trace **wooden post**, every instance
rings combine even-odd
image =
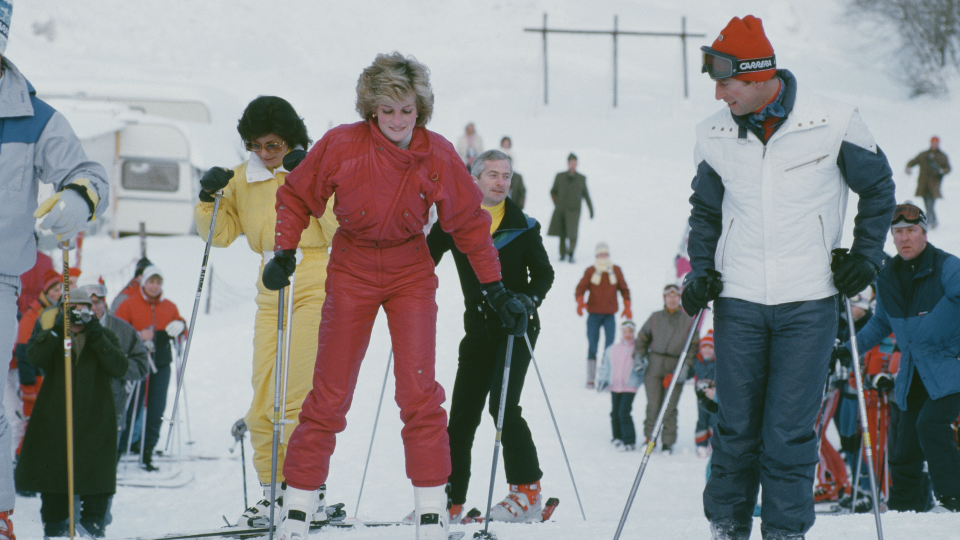
[[[618,16],[614,15],[614,27],[612,35],[613,39],[613,107],[616,108],[618,103],[618,23]]]
[[[543,16],[543,49],[544,71],[544,105],[548,104],[548,66],[547,43],[547,13],[545,12]]]
[[[684,83],[684,97],[688,99],[688,84],[687,47],[686,36],[687,38],[686,27],[686,18],[684,15],[682,18],[681,38],[682,48],[683,71]]]
[[[146,257],[147,250],[146,247],[146,235],[145,222],[140,221],[139,226],[139,233],[141,253],[141,259]]]

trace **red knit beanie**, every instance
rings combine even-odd
[[[713,331],[711,328],[705,336],[701,337],[699,343],[698,350],[703,348],[705,346],[709,346],[714,347]]]
[[[62,281],[62,274],[52,269],[48,269],[43,276],[43,292],[46,292],[50,290],[50,288]]]
[[[748,15],[741,19],[735,16],[722,31],[711,47],[715,51],[733,56],[742,61],[774,57],[774,49],[765,35],[761,19]],[[740,80],[761,82],[771,79],[776,73],[775,66],[770,69],[739,74],[733,77]]]

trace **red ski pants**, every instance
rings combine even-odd
[[[415,487],[431,487],[445,484],[451,471],[446,412],[441,406],[445,399],[444,389],[435,381],[435,355],[437,307],[435,298],[438,282],[424,237],[420,235],[401,245],[387,248],[361,247],[337,234],[334,239],[330,262],[327,270],[326,297],[322,311],[312,389],[304,401],[297,428],[291,436],[283,469],[287,484],[299,489],[313,490],[326,482],[337,434],[346,428],[345,417],[351,405],[361,363],[367,349],[374,321],[381,305],[386,313],[394,354],[396,387],[395,396],[404,426],[400,434],[404,443],[407,475]]]

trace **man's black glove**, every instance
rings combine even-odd
[[[844,295],[848,297],[856,296],[875,280],[877,272],[877,268],[875,264],[864,256],[856,253],[849,253],[845,248],[837,248],[832,251],[831,269],[833,273],[833,282],[837,289]]]
[[[894,387],[894,380],[891,374],[887,373],[878,373],[872,377],[872,384],[879,392],[890,392]]]
[[[306,151],[299,149],[294,149],[285,155],[283,159],[283,167],[288,171],[293,171],[303,160],[307,155]]]
[[[684,280],[684,286],[681,296],[682,307],[688,315],[693,316],[706,307],[709,302],[718,298],[723,288],[720,272],[713,269],[707,269],[706,274],[688,278]]]
[[[203,176],[200,181],[202,189],[199,196],[200,200],[206,202],[214,202],[215,199],[213,194],[227,186],[229,182],[234,176],[234,171],[220,167],[211,167]]]
[[[231,434],[235,439],[237,441],[241,441],[248,429],[246,424],[244,418],[242,418],[235,422],[231,428]]]
[[[92,342],[100,338],[103,334],[103,327],[99,319],[95,316],[85,323],[83,332],[85,333],[87,341]]]
[[[514,297],[523,305],[526,311],[528,317],[532,317],[537,307],[536,302],[533,298],[521,293],[513,293]]]
[[[522,337],[526,333],[528,317],[526,309],[521,301],[516,298],[514,294],[508,291],[503,286],[500,281],[481,285],[482,292],[487,302],[497,313],[500,317],[505,331],[509,334]]]
[[[715,387],[712,381],[704,380],[699,380],[696,385],[696,394],[698,398],[698,403],[710,413],[716,413],[719,409],[718,403],[706,395],[706,389]]]
[[[831,357],[831,359],[835,361],[839,361],[842,366],[846,367],[850,367],[852,363],[852,354],[850,350],[846,347],[842,345],[836,345],[833,350]]]
[[[290,284],[289,278],[294,272],[296,268],[296,250],[288,249],[276,252],[273,258],[264,267],[262,279],[264,285],[267,289],[276,291],[282,289]]]

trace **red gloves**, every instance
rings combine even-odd
[[[585,305],[583,296],[578,296],[576,297],[577,305],[577,312],[578,316],[582,316],[585,308],[586,308],[586,303]]]
[[[632,319],[631,303],[630,300],[624,300],[624,309],[621,315],[622,319]]]
[[[663,382],[663,386],[664,390],[669,388],[671,383],[672,383],[673,375],[672,373],[669,373],[664,377]]]

